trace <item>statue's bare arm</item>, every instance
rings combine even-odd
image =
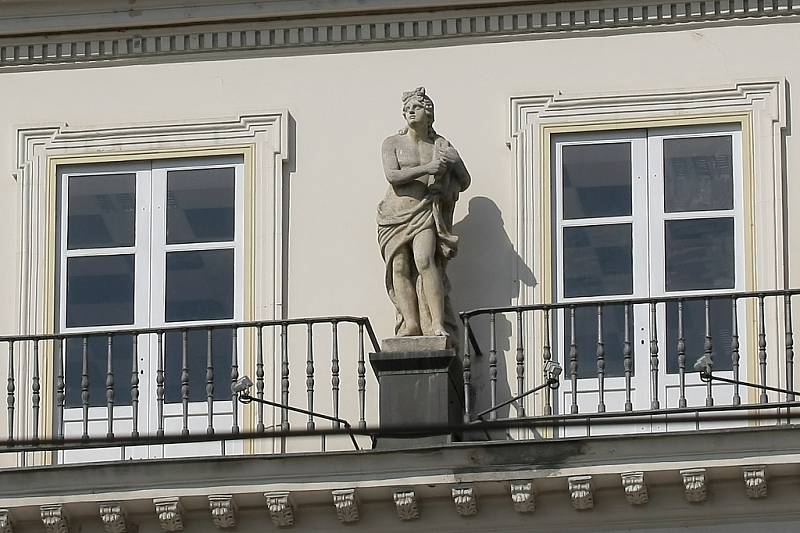
[[[390,184],[395,185],[402,185],[410,182],[422,176],[438,173],[445,168],[446,162],[441,158],[435,158],[429,163],[417,166],[405,168],[401,168],[398,161],[396,151],[396,136],[386,138],[382,146],[382,158],[385,175]]]
[[[460,190],[463,191],[467,189],[471,183],[471,177],[463,161],[458,153],[453,146],[448,143],[448,147],[444,151],[443,157],[450,167],[460,186]]]

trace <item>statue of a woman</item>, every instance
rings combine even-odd
[[[433,129],[434,106],[423,87],[403,94],[403,114],[408,126],[384,141],[382,148],[382,158],[385,175],[389,183],[387,194],[378,207],[378,239],[382,255],[386,264],[385,281],[388,293],[397,310],[396,336],[429,335],[455,337],[458,326],[449,301],[449,284],[445,270],[448,260],[456,254],[458,238],[452,234],[453,212],[458,195],[469,186],[471,178],[457,151]]]

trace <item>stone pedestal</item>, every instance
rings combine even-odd
[[[463,389],[462,366],[447,337],[396,337],[383,340],[381,352],[370,354],[369,361],[379,381],[380,421],[383,427],[395,426],[450,425],[461,423],[463,410]],[[430,436],[379,437],[375,444],[376,449],[393,449],[442,445],[461,439],[459,435],[446,435]]]

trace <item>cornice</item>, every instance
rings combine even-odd
[[[83,32],[0,38],[0,70],[17,69],[39,69],[65,65],[145,62],[261,55],[277,55],[346,50],[354,47],[391,48],[490,41],[517,38],[545,38],[554,34],[625,30],[690,23],[721,24],[748,19],[773,19],[781,17],[796,17],[800,12],[800,0],[778,0],[767,2],[755,0],[704,0],[684,3],[640,2],[599,2],[492,5],[476,8],[441,9],[442,2],[437,3],[438,11],[410,9],[404,12],[355,14],[331,17],[236,20],[229,14],[226,22],[217,21],[212,24],[197,24],[195,19],[188,20],[191,24],[132,28],[116,27],[90,33]]]

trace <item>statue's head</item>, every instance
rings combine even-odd
[[[414,108],[422,108],[427,119],[430,136],[435,137],[435,133],[433,129],[434,115],[434,104],[430,97],[427,95],[424,87],[418,87],[412,91],[404,92],[402,97],[403,105],[403,115],[407,122],[411,117],[410,112]],[[404,133],[408,130],[404,128],[400,133]]]

